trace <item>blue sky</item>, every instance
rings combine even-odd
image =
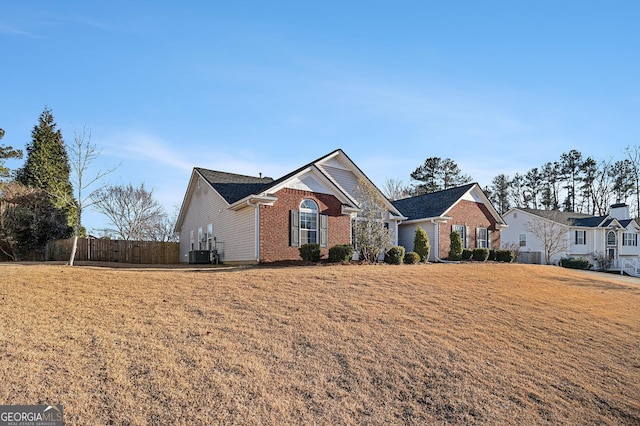
[[[92,141],[103,149],[97,166],[121,164],[107,181],[114,184],[145,183],[168,210],[180,204],[193,166],[245,174],[278,177],[335,149],[342,148],[379,187],[388,177],[410,182],[409,174],[429,156],[449,157],[484,187],[499,173],[512,175],[557,159],[572,148],[597,159],[624,157],[623,147],[640,143],[640,1],[537,1],[533,2],[459,1],[326,1],[321,2],[265,1],[207,2],[119,1],[24,1],[4,2],[0,8],[0,126],[7,132],[1,143],[23,149],[45,105],[50,107],[67,142],[84,127],[92,131]],[[90,212],[84,222],[89,229],[104,227],[104,217]],[[17,168],[23,161],[8,161],[7,166]]]

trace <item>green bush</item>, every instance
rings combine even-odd
[[[402,264],[405,254],[405,248],[401,246],[393,246],[387,250],[384,256],[384,262],[388,264],[393,264],[397,265]]]
[[[488,260],[495,261],[497,260],[497,251],[494,249],[490,249],[489,251],[489,255]]]
[[[318,262],[320,259],[320,248],[319,244],[312,243],[310,244],[304,244],[299,247],[299,251],[301,258],[305,261],[314,262]]]
[[[515,254],[513,250],[496,250],[496,260],[500,262],[502,262],[511,263],[515,258]]]
[[[483,261],[483,262],[487,260],[489,256],[489,249],[485,248],[475,248],[472,253],[472,256],[473,260],[478,261]]]
[[[593,266],[588,259],[584,258],[562,258],[560,261],[560,266],[567,268],[589,270]]]
[[[450,235],[450,250],[448,256],[448,260],[461,260],[463,251],[462,248],[462,240],[460,235],[456,231],[452,231]]]
[[[426,232],[419,226],[418,226],[415,233],[414,240],[414,252],[420,256],[421,261],[428,261],[430,250],[430,245],[429,238]]]
[[[336,245],[330,248],[328,252],[328,262],[349,262],[352,258],[354,253],[354,249],[352,245],[348,244],[342,245]]]
[[[472,250],[468,249],[464,249],[463,251],[462,249],[461,259],[464,260],[469,260],[472,258],[473,252]]]
[[[404,263],[409,264],[415,264],[419,262],[421,258],[419,254],[415,252],[407,252],[405,255],[404,259]]]

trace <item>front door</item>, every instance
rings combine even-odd
[[[615,260],[616,258],[616,249],[614,248],[608,248],[607,251],[607,257],[611,260]]]

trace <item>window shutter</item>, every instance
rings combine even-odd
[[[323,247],[327,247],[328,237],[328,216],[323,214],[319,214],[320,224],[320,246]]]
[[[290,210],[290,246],[299,246],[299,210]]]
[[[578,242],[578,232],[580,231],[575,231],[574,234],[574,244],[577,244]]]
[[[465,232],[464,245],[465,248],[470,248],[470,229],[467,225],[465,228]]]
[[[475,244],[476,248],[480,248],[480,228],[476,228],[475,239],[476,237]]]

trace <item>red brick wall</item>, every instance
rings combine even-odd
[[[335,196],[331,195],[285,188],[276,193],[278,199],[273,206],[260,206],[260,262],[267,262],[285,260],[300,260],[298,248],[290,246],[290,210],[298,210],[302,200],[306,198],[314,200],[318,205],[320,213],[328,216],[328,246],[321,249],[321,255],[326,259],[329,248],[337,244],[350,244],[351,232],[350,216],[341,214],[341,204]]]
[[[487,208],[483,203],[477,203],[470,201],[462,200],[446,215],[453,219],[444,224],[439,224],[439,257],[445,260],[448,255],[450,248],[450,235],[453,225],[463,225],[469,228],[469,242],[468,247],[472,249],[476,247],[476,228],[484,227],[491,231],[491,246],[496,249],[500,249],[500,231],[496,229],[496,224],[495,220]]]

